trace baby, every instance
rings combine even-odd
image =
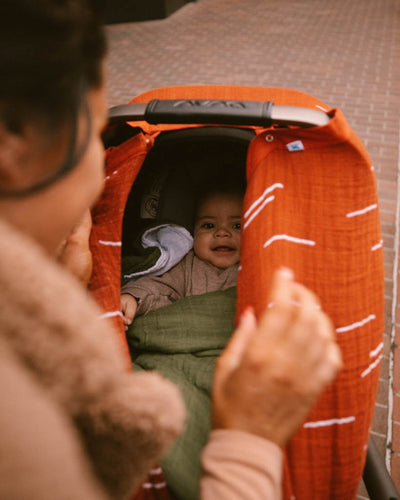
[[[121,292],[121,308],[126,329],[131,323],[135,315],[143,314],[163,307],[186,296],[195,295],[226,289],[236,285],[240,254],[240,238],[241,214],[243,198],[243,190],[237,185],[206,190],[198,198],[195,219],[193,249],[177,265],[160,277],[144,277],[123,286]]]

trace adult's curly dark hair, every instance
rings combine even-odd
[[[106,51],[106,41],[95,0],[2,0],[0,19],[0,106],[0,118],[10,130],[17,131],[24,120],[31,120],[52,127],[62,124],[73,109],[77,107],[82,96],[87,90],[101,84],[101,63]]]

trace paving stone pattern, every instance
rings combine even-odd
[[[107,26],[110,47],[108,70],[108,97],[110,106],[124,103],[142,92],[156,87],[191,84],[225,84],[292,88],[314,95],[333,107],[341,108],[351,126],[364,142],[372,158],[377,178],[384,244],[386,313],[385,343],[380,382],[372,433],[382,455],[386,457],[397,485],[400,490],[400,347],[400,306],[397,300],[397,289],[400,285],[399,274],[399,194],[398,190],[399,160],[400,76],[400,4],[398,0],[279,0],[199,0],[187,4],[167,19]],[[358,499],[369,498],[361,485]]]

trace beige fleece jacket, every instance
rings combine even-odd
[[[117,336],[107,321],[100,319],[101,312],[74,278],[48,259],[37,245],[0,221],[0,306],[1,350],[4,360],[0,364],[6,372],[0,380],[2,424],[0,428],[0,446],[3,466],[12,467],[14,475],[7,474],[7,468],[0,471],[0,488],[5,487],[4,477],[20,488],[27,468],[32,484],[26,483],[26,488],[35,491],[36,483],[59,477],[60,489],[48,493],[48,498],[92,498],[88,495],[74,496],[68,489],[87,491],[90,486],[84,485],[90,468],[94,474],[91,483],[99,482],[98,490],[104,489],[112,499],[124,498],[137,488],[141,480],[182,429],[185,415],[184,405],[176,387],[155,373],[132,373],[128,371],[126,358]],[[76,463],[75,472],[81,473],[75,484],[63,477],[65,468],[71,477],[74,467],[71,462]],[[34,450],[28,444],[34,442],[35,434],[37,446]],[[3,494],[0,498],[15,498],[11,495]],[[29,463],[20,462],[23,454]],[[34,498],[30,491],[26,498]]]

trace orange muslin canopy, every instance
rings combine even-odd
[[[332,120],[324,127],[255,128],[256,136],[249,147],[247,163],[247,188],[243,212],[241,268],[238,281],[237,315],[250,303],[260,313],[267,305],[272,272],[283,265],[293,269],[297,280],[315,292],[320,298],[322,307],[332,319],[344,360],[344,367],[337,379],[323,394],[286,450],[284,486],[284,498],[300,500],[349,500],[355,498],[363,470],[376,395],[382,347],[384,313],[383,302],[383,261],[377,193],[371,161],[360,140],[350,128],[340,110],[331,110],[321,101],[297,91],[286,89],[215,86],[192,86],[152,90],[136,98],[133,102],[147,102],[152,99],[228,99],[272,101],[277,104],[302,106],[327,111]],[[152,125],[136,122],[132,125],[143,130],[120,146],[108,149],[106,157],[106,177],[104,194],[93,210],[93,229],[91,239],[94,262],[94,272],[91,289],[104,310],[104,317],[113,319],[122,344],[127,346],[119,308],[121,234],[124,208],[133,183],[155,138],[164,131],[189,127],[185,125]],[[139,495],[143,498],[160,498],[162,489],[151,478]]]

